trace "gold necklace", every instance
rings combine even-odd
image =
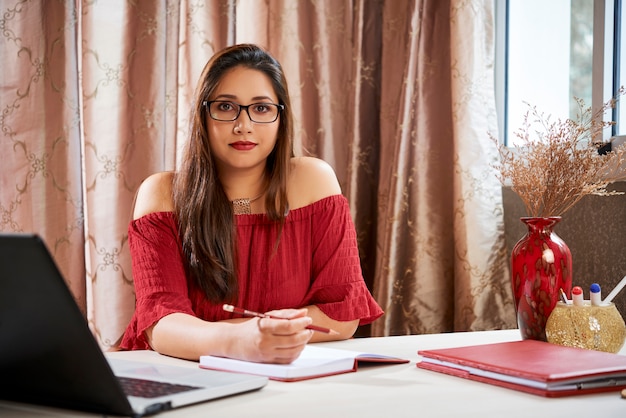
[[[231,202],[233,206],[233,213],[236,215],[244,215],[251,214],[251,203],[257,200],[262,196],[263,196],[264,192],[251,199],[249,198],[241,198],[232,200]]]

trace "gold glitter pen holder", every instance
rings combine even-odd
[[[545,331],[548,342],[560,345],[614,353],[618,353],[624,344],[626,337],[626,326],[622,317],[613,302],[591,305],[590,301],[585,300],[581,306],[559,301],[548,318]]]

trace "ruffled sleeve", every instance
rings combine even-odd
[[[132,267],[136,299],[135,312],[126,330],[120,345],[122,349],[150,349],[144,334],[145,330],[166,315],[178,312],[194,315],[188,295],[188,288],[180,245],[174,215],[170,212],[159,212],[149,214],[131,222],[128,232],[130,249],[132,256]]]
[[[312,247],[313,251],[312,266],[312,274],[313,280],[309,292],[305,298],[309,303],[317,305],[326,315],[335,320],[344,321],[359,319],[359,325],[366,325],[383,315],[383,311],[373,298],[363,279],[356,237],[356,233],[349,209],[348,203],[344,196],[338,195],[322,200],[316,204],[317,209],[312,219]]]

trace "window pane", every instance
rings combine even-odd
[[[525,102],[537,107],[539,111],[552,115],[553,119],[575,118],[578,110],[575,98],[583,99],[587,106],[591,106],[593,27],[593,0],[509,0],[508,53],[507,71],[508,75],[507,90],[507,145],[512,146],[520,145],[514,134],[520,127],[528,107]]]

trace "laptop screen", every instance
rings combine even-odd
[[[84,410],[100,411],[104,408],[117,411],[130,412],[130,406],[106,361],[104,356],[43,242],[36,235],[11,235],[1,234],[0,242],[0,397],[4,399],[53,405],[74,407]]]
[[[267,383],[267,378],[242,374],[204,371],[198,367],[169,367],[142,363],[136,364],[114,361],[108,362],[45,245],[38,236],[26,234],[0,234],[0,399],[68,408],[117,415],[139,415],[259,389]],[[113,372],[111,365],[130,370],[150,369],[149,378],[158,375],[160,379],[150,379],[143,375],[125,376],[134,379],[158,380],[179,392],[165,396],[162,385],[149,385],[153,394],[147,397],[125,396],[120,379]]]

